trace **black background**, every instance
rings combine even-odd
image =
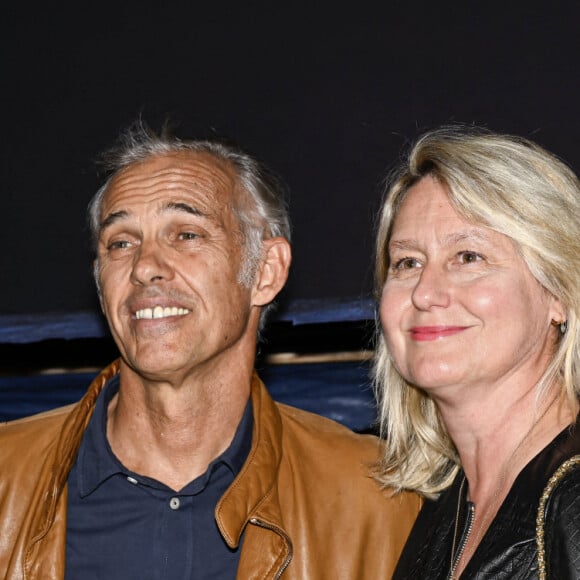
[[[294,226],[294,262],[285,298],[362,297],[371,293],[374,219],[380,200],[383,177],[411,138],[426,129],[445,122],[475,123],[533,138],[569,162],[578,171],[580,165],[579,74],[579,2],[390,2],[337,5],[231,3],[129,4],[39,8],[26,4],[4,7],[2,22],[2,226],[0,230],[0,314],[96,309],[84,209],[99,183],[93,162],[98,152],[112,143],[119,130],[140,114],[155,127],[168,114],[179,123],[182,137],[221,135],[236,140],[283,175],[291,189],[290,207]]]

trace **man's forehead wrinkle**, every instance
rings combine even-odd
[[[224,172],[218,167],[197,164],[191,167],[166,167],[156,170],[149,170],[140,166],[134,166],[119,173],[112,181],[108,189],[108,198],[117,199],[126,195],[146,195],[165,192],[180,193],[189,198],[193,195],[199,195],[203,198],[208,199],[212,198],[227,203],[227,198],[233,195],[236,181],[233,175]]]
[[[136,172],[130,172],[117,176],[113,182],[110,189],[114,189],[118,191],[127,191],[143,189],[144,190],[152,190],[161,188],[169,190],[184,189],[189,189],[193,188],[202,190],[214,191],[222,187],[228,187],[227,180],[218,173],[214,173],[210,171],[204,171],[201,167],[196,170],[192,169],[187,171],[180,169],[177,170],[169,168],[162,170],[149,173]]]
[[[163,157],[155,158],[137,165],[129,167],[119,173],[114,179],[109,190],[113,189],[116,193],[120,193],[140,190],[144,193],[158,190],[181,191],[185,194],[193,193],[212,196],[232,195],[234,191],[236,182],[235,177],[227,165],[217,163],[213,158],[189,155],[189,165],[178,165],[177,162],[167,164],[167,160],[171,161],[171,157]],[[160,164],[163,166],[156,168],[155,166]]]

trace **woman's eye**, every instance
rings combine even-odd
[[[458,256],[460,263],[468,264],[477,262],[483,259],[481,255],[475,252],[469,251],[459,252]]]
[[[406,270],[416,268],[420,266],[419,261],[414,258],[406,257],[401,259],[394,262],[393,266],[393,270]]]

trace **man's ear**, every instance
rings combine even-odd
[[[253,304],[257,306],[263,306],[268,304],[273,301],[276,296],[282,289],[288,277],[291,260],[291,248],[288,240],[282,237],[273,237],[263,241],[263,258],[257,273],[253,290]]]

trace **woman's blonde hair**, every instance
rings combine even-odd
[[[451,203],[459,214],[469,220],[488,227],[512,239],[533,275],[543,287],[561,301],[567,311],[566,328],[555,348],[555,353],[538,386],[538,398],[557,377],[575,411],[580,393],[580,210],[580,182],[572,170],[558,158],[530,140],[514,136],[493,133],[483,128],[460,126],[445,126],[426,133],[418,139],[403,162],[389,177],[378,225],[375,270],[376,293],[379,300],[389,269],[389,241],[398,210],[409,189],[423,177],[432,176],[446,187]],[[377,320],[376,354],[373,365],[373,381],[379,408],[380,431],[385,443],[385,453],[376,475],[383,485],[399,489],[411,489],[430,497],[449,486],[458,470],[459,458],[442,422],[436,404],[420,389],[407,382],[396,370]]]

